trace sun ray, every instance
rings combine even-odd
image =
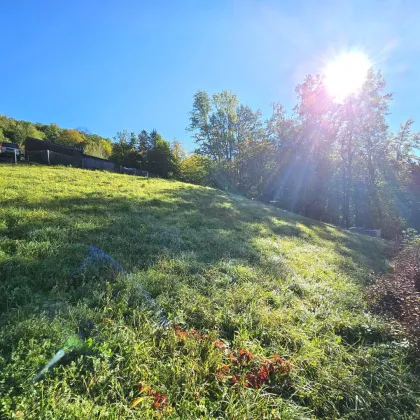
[[[366,79],[367,74],[372,65],[367,55],[359,51],[354,51],[341,54],[328,63],[324,71],[325,83],[327,90],[336,103],[343,102],[346,97],[359,91]]]

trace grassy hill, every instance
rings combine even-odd
[[[419,383],[411,368],[405,344],[393,326],[367,313],[363,292],[371,274],[387,270],[386,243],[348,232],[213,189],[175,182],[66,168],[0,165],[0,387],[0,418],[48,419],[83,418],[259,418],[295,419],[318,418],[419,418]],[[77,275],[71,273],[85,261],[90,244],[101,249],[121,265],[129,275],[119,273],[103,261],[89,264]],[[169,327],[159,327],[156,313],[139,291],[139,285],[149,291],[171,320]],[[63,345],[68,354],[36,384],[30,380]]]

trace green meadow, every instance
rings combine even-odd
[[[0,164],[0,418],[49,419],[128,419],[132,418],[205,419],[413,419],[420,418],[420,381],[403,336],[394,324],[369,313],[364,291],[374,275],[389,270],[389,249],[385,241],[355,234],[269,206],[214,189],[173,181],[67,168]],[[94,259],[79,272],[72,274],[85,261],[91,245],[101,249],[125,269],[121,272],[104,260]],[[32,379],[60,348],[66,355],[36,383]],[[159,316],[141,292],[146,289],[170,320],[168,326],[159,326]]]

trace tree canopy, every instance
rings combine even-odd
[[[360,92],[349,95],[342,103],[335,103],[328,93],[322,75],[307,76],[303,83],[296,87],[297,103],[290,115],[280,104],[273,104],[271,117],[263,120],[260,112],[240,103],[234,93],[226,91],[211,96],[201,90],[195,94],[188,129],[192,132],[197,145],[197,153],[213,161],[213,178],[219,187],[270,203],[305,216],[345,227],[356,226],[382,230],[385,236],[392,237],[408,224],[420,229],[419,210],[418,158],[414,150],[419,147],[419,133],[412,132],[413,119],[402,123],[397,133],[391,132],[387,124],[387,117],[392,96],[386,90],[386,83],[381,73],[370,70]]]

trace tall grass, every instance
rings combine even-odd
[[[369,313],[363,293],[372,275],[388,270],[386,243],[348,232],[213,189],[157,179],[147,180],[121,175],[64,168],[1,165],[0,203],[0,416],[7,418],[44,419],[87,418],[213,418],[304,419],[315,418],[400,419],[419,418],[420,385],[402,335],[393,325]],[[291,371],[271,378],[257,388],[245,381],[275,353],[291,366]],[[122,265],[130,276],[117,273],[105,264],[92,264],[76,276],[71,275],[86,257],[89,245],[99,247]],[[29,382],[42,367],[76,333],[83,344],[68,351],[66,357],[38,383]],[[141,293],[138,284],[150,292],[169,317],[172,326],[160,328],[154,312]],[[233,360],[242,350],[255,356],[246,364]],[[157,392],[167,398],[155,405]]]

